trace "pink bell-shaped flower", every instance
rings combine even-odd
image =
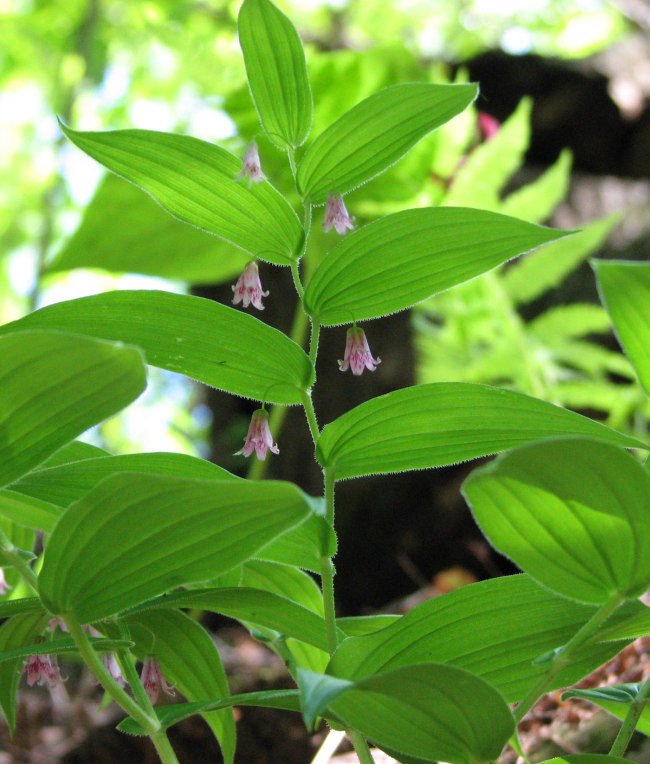
[[[380,357],[373,359],[364,331],[356,325],[347,330],[344,360],[338,362],[340,371],[345,371],[350,368],[353,374],[358,376],[362,374],[365,367],[372,372],[381,361]]]
[[[325,216],[323,224],[324,231],[328,233],[333,226],[339,235],[344,235],[347,229],[354,229],[353,222],[355,218],[350,216],[348,212],[341,196],[336,194],[330,194],[327,200]]]
[[[485,112],[479,111],[478,114],[478,124],[485,141],[489,140],[497,134],[500,128],[500,122],[494,117]]]
[[[157,702],[161,689],[169,695],[174,695],[173,686],[167,683],[164,677],[158,661],[154,656],[147,656],[144,660],[140,678],[143,685],[152,704]]]
[[[247,148],[245,152],[242,164],[242,169],[236,179],[240,180],[246,176],[248,179],[248,186],[251,187],[251,182],[260,183],[268,177],[262,171],[258,148],[256,143],[252,142]]]
[[[4,595],[7,591],[13,589],[7,582],[2,568],[0,566],[0,596]]]
[[[256,261],[250,261],[246,266],[236,283],[232,288],[234,293],[232,304],[237,305],[240,301],[245,309],[251,304],[259,310],[265,310],[262,302],[262,298],[268,296],[269,292],[263,292]]]
[[[265,460],[268,449],[275,454],[279,453],[278,446],[273,441],[268,422],[268,412],[264,409],[259,409],[253,413],[243,448],[234,455],[239,455],[250,456],[255,450],[258,459]]]
[[[46,654],[36,654],[29,657],[24,663],[24,670],[27,676],[27,682],[30,687],[37,683],[43,685],[53,686],[58,682],[62,681],[56,661],[56,658]]]
[[[125,686],[126,682],[116,657],[115,653],[111,652],[104,653],[99,657],[111,676],[121,687]]]

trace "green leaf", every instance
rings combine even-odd
[[[0,628],[0,652],[4,652],[33,642],[37,635],[41,633],[50,617],[40,609],[40,612],[20,614],[10,618]],[[15,727],[15,717],[16,695],[20,679],[23,662],[19,657],[11,661],[7,661],[0,664],[0,705],[6,717],[9,728],[13,734]]]
[[[298,168],[297,181],[301,193],[315,205],[324,204],[329,193],[343,194],[370,180],[396,162],[423,137],[461,112],[476,98],[478,90],[475,84],[447,85],[436,85],[424,83],[409,83],[387,87],[365,99],[348,111],[322,133],[307,149]]]
[[[324,427],[318,443],[317,452],[320,463],[333,471],[336,479],[442,466],[498,452],[540,439],[584,436],[625,447],[648,448],[640,441],[619,433],[585,417],[520,393],[472,383],[433,383],[398,390],[364,402]]]
[[[304,519],[309,511],[309,504],[300,490],[291,484],[266,481],[259,483],[243,481],[198,481],[144,474],[123,474],[108,477],[66,511],[55,527],[49,540],[39,581],[39,589],[46,607],[57,615],[72,611],[82,623],[100,620],[166,591],[188,583],[210,579],[251,557],[268,541]]]
[[[352,616],[337,618],[337,626],[344,632],[346,636],[363,636],[380,630],[396,622],[401,616],[396,615],[382,614],[383,615],[363,616]]]
[[[298,257],[304,236],[299,220],[288,202],[269,183],[253,184],[252,189],[235,181],[242,165],[241,160],[221,147],[190,137],[146,130],[126,130],[102,132],[78,132],[61,125],[62,130],[75,145],[113,172],[145,190],[167,211],[181,220],[222,238],[256,257],[278,265],[290,265]]]
[[[568,194],[572,160],[571,152],[565,148],[560,154],[556,162],[533,182],[511,193],[501,204],[499,210],[504,214],[532,222],[540,222],[546,220],[551,214],[555,208]]]
[[[300,708],[299,695],[298,690],[273,690],[239,694],[216,700],[207,700],[191,703],[177,703],[153,708],[165,729],[182,720],[202,711],[217,710],[234,706],[251,706],[280,709],[299,712]],[[133,735],[147,735],[146,731],[131,717],[127,717],[117,727],[120,731]]]
[[[511,266],[502,276],[502,284],[513,301],[517,303],[527,303],[542,295],[550,289],[558,286],[570,272],[574,270],[584,259],[595,251],[606,239],[610,232],[620,221],[620,215],[614,214],[591,223],[570,237],[551,243],[538,252],[532,254]]]
[[[153,653],[158,659],[165,677],[191,702],[208,698],[229,696],[228,683],[219,654],[213,640],[201,625],[183,613],[173,610],[162,610],[131,616],[127,620],[128,628],[136,642],[136,652],[142,651],[141,657],[149,653],[148,645],[153,640]],[[213,730],[220,744],[226,764],[233,764],[236,738],[235,724],[232,709],[226,708],[221,710],[199,711]]]
[[[5,336],[0,336],[0,355],[3,360],[0,375],[0,486],[8,484],[35,467],[76,436],[125,407],[141,393],[147,383],[141,353],[135,348],[60,332],[35,331],[12,333],[11,324],[1,328]]]
[[[582,337],[589,334],[606,332],[611,325],[608,315],[601,306],[589,303],[573,303],[566,305],[562,305],[550,308],[528,323],[528,329],[540,340],[552,346],[557,343],[558,339]]]
[[[143,349],[149,364],[180,373],[211,386],[242,396],[277,404],[296,404],[302,402],[301,391],[310,388],[314,375],[313,366],[303,350],[281,332],[242,312],[203,298],[158,291],[133,291],[112,292],[58,303],[44,308],[0,328],[0,333],[39,328],[75,331],[86,335],[132,343]]]
[[[82,441],[72,441],[56,452],[38,467],[39,470],[63,464],[101,456],[106,456],[110,454],[103,449]]]
[[[31,655],[42,654],[58,654],[77,653],[78,649],[76,644],[72,638],[63,638],[44,642],[40,642],[23,646],[12,650],[0,652],[0,662],[12,661],[18,658],[27,658]],[[112,651],[120,649],[127,649],[133,646],[133,642],[126,640],[107,639],[103,638],[98,638],[89,640],[94,649],[101,652]]]
[[[51,531],[61,513],[58,507],[48,502],[29,496],[25,496],[12,490],[0,490],[0,515],[24,527],[47,532]]]
[[[620,703],[631,703],[636,699],[640,687],[640,683],[625,683],[627,684],[614,685],[603,687],[599,687],[588,689],[570,689],[562,693],[562,700],[576,698],[586,700],[597,703],[601,700],[605,700]]]
[[[564,440],[526,446],[504,455],[487,465],[474,471],[463,485],[463,492],[478,524],[490,542],[542,585],[565,597],[592,604],[604,604],[617,594],[630,599],[640,596],[650,586],[650,527],[648,523],[648,497],[650,493],[650,477],[635,458],[620,448],[586,440]]]
[[[192,226],[183,224],[167,213],[146,194],[133,185],[112,174],[107,174],[85,210],[79,227],[45,269],[49,273],[81,268],[100,268],[107,271],[137,273],[193,284],[216,284],[238,275],[244,268],[249,258],[226,242]],[[106,226],[106,220],[120,220],[120,226]]]
[[[501,207],[500,192],[510,177],[521,165],[530,142],[530,116],[532,108],[532,99],[523,98],[514,113],[501,125],[499,130],[490,140],[486,141],[474,149],[454,176],[451,187],[444,199],[444,205],[497,210]]]
[[[45,615],[45,611],[38,597],[29,597],[18,599],[0,601],[0,619],[9,618],[15,615],[26,613],[34,613],[39,612]]]
[[[607,754],[574,754],[561,757],[556,757],[546,760],[545,764],[629,764],[629,759],[627,759]]]
[[[472,209],[440,207],[405,210],[382,218],[343,238],[329,253],[317,269],[305,292],[305,304],[309,313],[322,324],[331,325],[382,316],[407,308],[437,293],[475,277],[514,257],[567,234],[563,231],[552,230],[494,213]]]
[[[284,596],[254,588],[238,587],[239,588],[195,589],[173,593],[145,602],[138,606],[133,610],[142,611],[172,608],[196,608],[222,614],[240,621],[249,623],[261,628],[272,629],[280,634],[300,640],[327,651],[327,643],[324,619],[302,605]]]
[[[366,636],[350,637],[340,644],[328,668],[328,673],[343,678],[355,680],[402,666],[427,662],[451,664],[465,669],[493,684],[509,702],[519,701],[547,671],[545,665],[533,665],[533,661],[544,653],[566,643],[597,612],[595,607],[578,604],[556,595],[537,584],[526,575],[512,575],[469,585],[418,605],[393,624]],[[552,683],[553,688],[569,686],[621,651],[624,644],[610,635],[605,643],[586,645],[577,651],[573,662],[559,673]],[[612,617],[613,622],[627,618],[632,608]]]
[[[270,139],[281,148],[294,148],[302,144],[308,136],[312,122],[312,99],[303,47],[297,32],[289,19],[269,0],[245,0],[240,10],[238,20],[238,31],[252,97],[263,127]]]
[[[366,678],[353,683],[331,676],[323,676],[301,671],[299,677],[304,714],[308,724],[329,707],[348,726],[354,728],[378,745],[388,747],[400,753],[430,761],[440,760],[465,764],[496,759],[514,730],[514,720],[511,712],[500,693],[485,681],[460,668],[432,663],[402,667]]]
[[[257,553],[256,557],[260,559],[298,567],[320,573],[321,567],[320,561],[322,556],[334,556],[337,548],[336,536],[332,527],[323,517],[313,514],[303,523],[274,540]]]
[[[48,512],[52,522],[62,513],[53,506],[64,507],[81,498],[103,479],[112,475],[130,472],[156,474],[173,477],[206,480],[239,480],[236,476],[210,462],[189,455],[163,452],[155,453],[128,454],[87,459],[29,473],[11,487],[11,491],[0,492],[0,515],[3,511],[3,499],[7,494],[16,495],[23,494],[37,500],[49,502],[49,506],[44,506],[41,515],[45,520]],[[49,531],[51,527],[31,525]],[[35,502],[33,512],[39,508],[39,504]]]
[[[601,298],[612,319],[616,333],[621,344],[637,372],[639,379],[647,394],[650,395],[650,263],[595,260],[591,262],[595,269]]]

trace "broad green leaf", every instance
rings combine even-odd
[[[444,199],[444,205],[497,210],[501,207],[500,192],[510,177],[521,165],[530,141],[530,116],[532,108],[532,99],[523,98],[515,111],[500,127],[499,131],[489,140],[483,143],[472,151],[463,164],[454,175],[451,187]]]
[[[22,494],[36,500],[47,502],[58,507],[64,507],[81,498],[103,479],[115,474],[131,472],[146,473],[181,478],[208,480],[240,479],[227,471],[210,462],[189,455],[163,452],[155,453],[131,454],[93,458],[36,471],[28,474],[12,485],[10,491],[0,492],[0,514],[3,514],[3,498],[9,494],[15,496]],[[49,513],[51,519],[56,519],[62,512],[55,507],[44,506],[41,516],[45,520],[45,513]],[[51,527],[31,525],[48,531]],[[40,506],[35,502],[33,512]]]
[[[307,149],[298,168],[297,179],[300,192],[315,205],[324,204],[329,193],[344,194],[371,179],[396,162],[423,137],[461,112],[476,98],[478,90],[475,84],[439,85],[423,83],[408,83],[387,87],[360,102],[327,128]]]
[[[7,600],[0,602],[0,619],[9,618],[15,615],[27,613],[34,613],[39,612],[45,615],[45,611],[38,597],[29,597],[19,599]]]
[[[86,335],[132,343],[142,348],[149,364],[180,373],[211,386],[242,396],[277,404],[296,404],[302,402],[301,391],[310,388],[314,377],[313,367],[304,351],[281,332],[242,312],[203,298],[158,291],[114,291],[112,292],[58,303],[44,308],[0,328],[0,333],[40,328],[74,331]]]
[[[299,712],[300,708],[299,695],[298,690],[273,690],[239,694],[216,700],[207,700],[191,703],[178,703],[154,707],[155,712],[165,729],[182,720],[200,712],[228,708],[235,706],[252,706],[287,710]],[[116,728],[122,731],[132,735],[147,735],[146,731],[131,717],[127,717]]]
[[[76,440],[67,444],[56,452],[38,467],[39,470],[64,464],[102,456],[107,456],[110,454],[103,449],[80,440]]]
[[[127,620],[128,628],[136,642],[136,651],[142,650],[141,658],[148,653],[148,643],[153,642],[153,654],[158,658],[165,677],[177,687],[190,702],[209,698],[229,696],[228,683],[219,654],[213,640],[201,625],[183,613],[173,610],[162,610],[131,616]],[[226,764],[233,764],[236,738],[235,724],[232,709],[226,708],[221,710],[199,711],[213,730],[220,744]]]
[[[348,726],[359,731],[373,742],[410,756],[420,757],[428,761],[443,761],[465,764],[496,759],[514,730],[513,716],[501,694],[485,681],[460,668],[428,662],[421,665],[405,666],[353,682],[300,671],[299,680],[305,716],[308,724],[329,707]]]
[[[47,623],[49,616],[41,610],[39,612],[16,615],[3,623],[0,629],[0,652],[4,652],[24,645],[33,643],[36,636],[42,632]],[[16,701],[16,695],[20,679],[23,662],[20,658],[16,658],[11,661],[0,663],[0,705],[5,715],[10,731],[14,732],[16,717],[15,713]]]
[[[337,626],[348,636],[363,636],[380,630],[396,622],[401,616],[396,615],[382,614],[383,615],[361,616],[352,616],[337,618]]]
[[[623,447],[648,448],[643,442],[617,432],[578,414],[517,392],[471,383],[432,383],[398,390],[370,400],[352,409],[325,427],[318,442],[317,452],[320,463],[332,470],[336,479],[380,473],[386,473],[443,466],[509,449],[535,440],[585,436]]]
[[[0,336],[0,355],[3,359],[0,374],[0,486],[8,484],[38,465],[73,438],[126,406],[142,392],[146,383],[143,359],[138,349],[111,342],[101,341],[62,332],[72,327],[61,327],[61,332],[37,331],[11,333],[10,323],[1,328],[5,336]]]
[[[519,261],[506,270],[502,277],[502,285],[515,303],[527,303],[542,295],[550,289],[559,285],[569,273],[575,269],[585,258],[594,253],[606,239],[610,232],[620,221],[620,215],[615,214],[590,223],[570,237],[551,243],[538,252],[534,253]]]
[[[300,640],[327,651],[327,644],[324,621],[322,617],[287,597],[267,591],[242,586],[237,588],[195,589],[173,593],[143,603],[135,608],[134,611],[146,611],[171,608],[196,608],[222,614],[240,621],[247,622],[261,628],[272,629],[280,634]]]
[[[266,546],[256,554],[257,558],[287,565],[291,565],[318,573],[320,572],[320,560],[322,556],[335,556],[337,547],[337,542],[335,533],[331,525],[320,515],[312,514],[305,522],[287,532]]]
[[[612,319],[616,333],[623,348],[631,361],[646,392],[650,396],[650,263],[595,260],[592,263],[594,267],[602,300]]]
[[[304,234],[296,214],[285,199],[268,183],[255,184],[249,189],[245,183],[234,182],[242,166],[241,160],[223,148],[191,137],[147,130],[126,130],[102,132],[78,132],[62,126],[62,130],[75,145],[113,172],[145,190],[167,211],[181,220],[222,238],[256,257],[278,265],[289,265],[298,257]]]
[[[602,307],[595,304],[577,303],[562,305],[550,308],[528,323],[528,329],[543,342],[552,346],[556,343],[558,338],[569,338],[582,337],[588,334],[607,332],[611,325],[608,315]]]
[[[61,513],[60,508],[46,501],[10,490],[0,490],[0,517],[6,518],[27,528],[49,532],[53,527]]]
[[[568,192],[572,160],[571,152],[565,148],[560,154],[556,162],[533,182],[511,193],[501,204],[498,209],[504,214],[532,222],[541,222],[547,219],[558,205],[566,196]]]
[[[47,266],[47,273],[82,268],[100,268],[107,271],[144,274],[192,284],[216,284],[240,274],[249,258],[226,242],[194,227],[182,223],[167,213],[146,194],[133,185],[112,174],[108,174],[101,183],[85,211],[79,227]],[[106,220],[120,220],[120,226],[107,226]]]
[[[650,586],[650,477],[635,458],[620,448],[587,440],[563,440],[526,446],[501,456],[489,464],[474,471],[463,485],[463,492],[478,524],[491,543],[542,585],[565,597],[592,604],[603,604],[617,594],[632,600],[640,595]]]
[[[245,0],[239,12],[238,23],[239,39],[244,58],[249,86],[262,126],[271,140],[282,148],[294,148],[302,144],[309,134],[312,122],[312,99],[303,47],[297,32],[289,19],[269,0]]]
[[[305,292],[305,304],[309,313],[322,324],[331,325],[383,316],[409,307],[437,293],[475,277],[514,257],[560,237],[566,236],[567,232],[545,228],[487,211],[447,207],[405,210],[382,218],[343,238],[329,253],[317,269]]]
[[[51,533],[39,579],[39,589],[45,605],[55,614],[74,613],[83,624],[99,620],[181,585],[210,579],[250,558],[269,540],[302,521],[310,511],[306,496],[292,484],[267,481],[256,483],[238,480],[198,481],[144,474],[122,474],[108,477],[83,498],[69,507]]]
[[[640,683],[626,683],[618,685],[612,685],[604,687],[597,687],[589,689],[570,689],[562,693],[562,701],[571,698],[576,698],[590,701],[596,703],[601,700],[607,700],[618,703],[623,703],[627,704],[632,702],[636,699],[640,687]]]
[[[533,665],[533,661],[545,652],[565,644],[597,612],[595,607],[579,604],[558,596],[537,584],[526,575],[513,575],[472,584],[418,605],[393,624],[366,636],[350,637],[340,644],[328,668],[328,673],[343,678],[355,680],[402,666],[426,662],[444,663],[461,667],[483,678],[499,689],[509,703],[519,701],[546,672],[547,665]],[[622,649],[624,641],[613,642],[611,635],[606,642],[583,647],[576,653],[574,661],[557,675],[552,684],[554,688],[568,686],[592,671]],[[638,609],[625,607],[611,619],[616,623]]]

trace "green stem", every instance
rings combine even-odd
[[[37,576],[28,563],[21,555],[19,550],[10,540],[3,531],[0,530],[0,558],[4,558],[4,560],[15,568],[29,586],[38,592],[38,583]]]
[[[136,670],[130,655],[125,649],[118,652],[119,662],[126,680],[130,686],[136,700],[144,711],[150,716],[155,716],[155,711],[151,702]]]
[[[287,151],[289,163],[292,175],[295,183],[296,177],[297,170],[295,158],[295,151],[291,148]]]
[[[338,645],[335,609],[334,588],[334,578],[335,570],[331,557],[324,556],[320,558],[321,576],[321,582],[328,647],[330,655],[334,653]],[[325,488],[326,520],[333,528],[334,524],[334,477],[331,471],[324,469]]]
[[[291,271],[295,287],[302,304],[304,293],[304,289],[300,278],[299,267],[298,261],[292,261],[291,266]],[[298,309],[302,308],[301,304]]]
[[[157,731],[148,734],[149,735],[163,764],[179,764],[177,757],[165,732],[162,728]]]
[[[320,330],[320,324],[316,320],[312,320],[311,325],[311,332],[310,343],[309,356],[312,363],[315,367],[318,349]]]
[[[302,401],[311,435],[315,445],[317,443],[320,435],[320,433],[310,391],[303,391],[302,396]]]
[[[80,655],[109,695],[151,735],[161,730],[161,726],[157,717],[148,713],[133,699],[127,694],[113,678],[93,648],[86,634],[77,620],[72,614],[65,614],[64,620],[69,631],[77,646]],[[171,764],[177,760],[164,758],[163,762]]]
[[[348,735],[358,757],[360,764],[375,764],[375,761],[371,753],[366,740],[358,731],[348,730]]]
[[[612,756],[623,757],[650,694],[650,678],[640,688],[636,697],[632,702],[624,721],[616,737],[609,753]]]
[[[526,695],[514,711],[515,720],[518,723],[543,694],[548,690],[556,676],[571,662],[575,650],[591,638],[599,628],[625,600],[623,596],[617,593],[598,609],[589,621],[585,623],[550,663],[549,669],[537,682]]]

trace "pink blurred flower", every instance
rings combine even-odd
[[[345,351],[343,361],[339,361],[339,367],[340,371],[346,371],[349,367],[354,375],[361,375],[365,368],[374,371],[376,367],[382,361],[379,357],[375,359],[373,358],[363,329],[359,328],[356,325],[347,330]]]
[[[246,176],[248,179],[248,185],[250,189],[252,182],[260,183],[268,177],[262,172],[260,159],[257,144],[253,141],[247,148],[245,152],[242,164],[242,169],[236,179],[240,180]]]
[[[346,229],[354,229],[353,222],[355,219],[349,215],[341,196],[336,194],[332,194],[328,196],[324,221],[323,226],[325,233],[329,232],[332,227],[341,235],[345,234]]]
[[[0,566],[0,596],[4,595],[7,591],[13,589],[7,582],[2,568]]]
[[[161,689],[169,695],[174,695],[173,686],[167,683],[164,677],[158,661],[154,656],[147,656],[144,660],[140,678],[143,685],[152,704],[157,702]]]
[[[478,111],[478,123],[481,130],[486,141],[491,139],[500,130],[500,124],[498,120],[492,116],[484,112]]]
[[[126,682],[118,662],[114,653],[110,652],[101,654],[101,660],[113,679],[123,688]]]
[[[243,448],[234,455],[239,455],[250,456],[255,450],[258,459],[265,460],[268,449],[275,454],[279,453],[278,447],[273,441],[268,422],[268,412],[264,409],[259,409],[253,413]]]
[[[232,304],[236,305],[241,301],[245,309],[251,303],[256,309],[263,310],[262,298],[268,296],[269,292],[262,291],[262,287],[259,275],[258,267],[256,261],[250,261],[246,266],[236,283],[232,288],[234,293]]]
[[[31,655],[24,663],[24,670],[27,675],[27,681],[28,685],[32,686],[37,683],[44,685],[52,686],[62,681],[56,661],[56,658],[46,654]]]

